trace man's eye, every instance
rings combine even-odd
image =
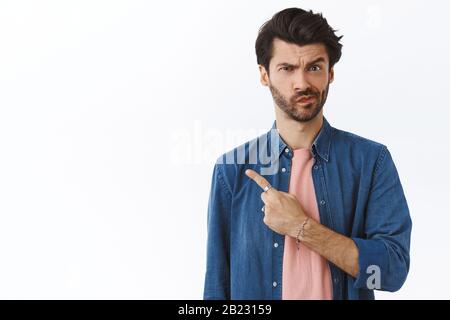
[[[314,71],[318,71],[321,70],[320,66],[316,65],[315,65],[311,67],[310,66],[310,70]]]
[[[286,71],[290,71],[293,69],[290,67],[281,67],[280,70]]]

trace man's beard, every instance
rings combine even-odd
[[[299,122],[307,122],[314,118],[319,114],[323,107],[326,101],[329,87],[329,82],[327,86],[324,91],[318,92],[317,90],[309,89],[297,93],[290,98],[289,101],[282,95],[280,91],[269,83],[269,87],[275,102],[279,107],[282,110],[291,118]],[[297,100],[305,96],[312,96],[316,99],[313,102],[306,104],[301,105]]]

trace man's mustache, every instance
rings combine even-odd
[[[293,98],[295,100],[305,97],[318,97],[318,94],[314,92],[310,91],[302,91],[304,92],[300,92],[294,95]]]

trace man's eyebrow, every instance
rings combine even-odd
[[[310,62],[306,65],[309,66],[320,62],[324,62],[326,61],[324,57],[320,57]],[[285,62],[281,62],[283,63],[278,63],[276,67],[284,66],[289,67],[298,67],[298,65]]]
[[[311,65],[321,62],[325,62],[326,61],[324,57],[320,57],[307,64],[308,66]]]

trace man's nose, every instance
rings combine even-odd
[[[293,78],[293,88],[294,92],[299,92],[306,91],[311,87],[307,77],[305,73],[301,71],[297,71]]]

